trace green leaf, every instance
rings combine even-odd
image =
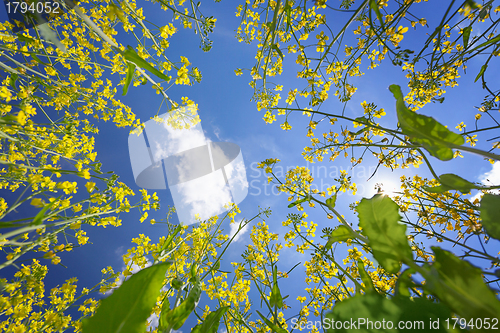
[[[165,296],[163,300],[162,308],[160,313],[159,320],[159,330],[160,332],[165,329],[167,328],[167,324],[168,324],[166,320],[166,316],[170,310],[170,304],[167,296]]]
[[[485,283],[480,269],[461,259],[450,252],[437,247],[432,247],[435,257],[434,263],[427,268],[429,272],[428,276],[424,276],[426,279],[425,289],[436,296],[454,312],[461,317],[466,319],[485,318],[498,318],[500,315],[500,303],[495,294]]]
[[[46,66],[51,66],[51,65],[47,63],[42,61],[34,52],[30,52],[30,56],[36,61],[41,64],[45,65]]]
[[[350,332],[371,332],[375,333],[387,332],[400,332],[404,331],[411,332],[458,332],[458,330],[446,330],[447,325],[445,320],[451,318],[452,313],[445,305],[431,302],[425,298],[416,298],[412,300],[409,298],[395,298],[389,299],[377,293],[369,293],[364,295],[360,294],[346,299],[341,302],[336,303],[332,311],[326,314],[325,323],[323,326],[327,333]],[[410,329],[398,329],[398,322],[409,323],[420,326],[414,326]],[[343,322],[345,325],[334,325],[339,322]]]
[[[270,303],[271,307],[275,306],[279,308],[283,308],[283,299],[281,295],[277,280],[277,268],[278,267],[274,266],[273,271],[273,285],[270,297]]]
[[[358,269],[361,279],[363,282],[365,286],[365,292],[368,293],[373,292],[377,292],[373,284],[373,282],[371,278],[365,270],[363,261],[360,259],[358,259]]]
[[[135,69],[136,67],[134,63],[128,62],[127,64],[128,68],[123,89],[122,95],[124,96],[127,94],[129,86],[132,81],[134,74]]]
[[[488,64],[484,64],[481,68],[480,71],[476,77],[474,82],[476,82],[484,73],[488,66],[486,65]]]
[[[124,55],[125,59],[133,63],[137,66],[145,69],[152,73],[158,77],[166,81],[170,81],[170,77],[164,74],[150,64],[139,56],[134,49],[130,46],[126,47],[128,48],[123,53],[123,57]]]
[[[165,316],[166,327],[176,330],[182,327],[184,323],[192,312],[193,312],[201,296],[201,285],[197,282],[193,287],[189,293],[187,298],[177,307],[169,311]]]
[[[376,13],[377,17],[380,22],[382,27],[384,27],[384,22],[378,6],[378,1],[372,0],[370,0],[370,6],[372,10]]]
[[[288,32],[291,24],[291,12],[292,8],[288,0],[287,0],[285,5],[284,10],[286,13],[286,33]]]
[[[451,131],[431,117],[429,117],[412,112],[406,107],[400,87],[397,85],[391,85],[389,88],[396,99],[396,105],[398,120],[404,134],[410,137],[411,141],[417,144],[421,144],[431,155],[441,160],[446,161],[453,158],[453,151],[450,147],[464,144],[464,138],[460,135]]]
[[[27,44],[32,44],[36,43],[36,40],[32,38],[21,34],[22,33],[17,33],[17,39],[22,42],[29,43]]]
[[[284,59],[284,56],[282,52],[276,44],[273,44],[272,46],[272,50],[273,49],[278,53],[282,60]]]
[[[140,333],[144,332],[147,319],[150,315],[162,287],[166,272],[171,263],[167,262],[155,265],[144,269],[133,275],[109,296],[101,301],[101,303],[93,317],[82,319],[82,333],[112,333],[116,332],[125,333]]]
[[[406,226],[400,223],[399,206],[389,197],[381,194],[377,194],[370,199],[363,198],[357,207],[359,219],[359,224],[362,229],[364,234],[368,237],[369,245],[372,248],[374,257],[382,266],[387,272],[395,274],[401,269],[401,260],[413,260],[412,252],[407,240],[406,233]]]
[[[176,229],[171,233],[163,245],[160,251],[160,253],[168,249],[168,248],[172,242],[175,236],[179,233],[182,228],[181,224],[180,226],[179,224]]]
[[[491,5],[487,5],[489,6],[485,6],[480,10],[479,14],[479,18],[482,20],[483,20],[491,9]]]
[[[325,249],[328,250],[332,247],[333,243],[347,240],[353,238],[351,231],[348,227],[344,225],[339,226],[333,230],[329,237],[327,244],[325,245]]]
[[[12,73],[14,74],[11,74],[9,82],[9,85],[15,90],[17,89],[15,84],[18,78],[18,74]]]
[[[177,290],[179,290],[183,287],[184,283],[180,278],[177,277],[171,280],[171,287]]]
[[[296,201],[288,205],[288,208],[291,208],[295,206],[308,200],[308,198],[304,198],[302,199],[296,200]]]
[[[17,123],[17,117],[13,115],[9,114],[6,115],[0,118],[0,123]],[[18,141],[12,137],[9,136],[4,133],[4,134],[1,136],[13,141]]]
[[[481,222],[488,235],[496,239],[500,239],[500,195],[494,195],[486,193],[483,196],[480,203],[480,214]]]
[[[465,53],[470,53],[475,51],[481,48],[497,42],[500,41],[500,34],[495,37],[491,39],[468,51]]]
[[[222,317],[227,311],[229,308],[229,306],[225,306],[218,309],[214,312],[210,312],[204,321],[200,324],[195,326],[191,331],[191,333],[216,333],[219,327],[220,321]]]
[[[198,265],[196,263],[192,263],[191,267],[190,268],[190,275],[192,279],[196,278],[197,277],[197,273]]]
[[[463,39],[464,47],[466,49],[468,45],[469,37],[470,39],[470,34],[472,30],[472,28],[473,27],[469,26],[465,28],[464,27],[462,35]]]
[[[261,318],[267,325],[268,327],[272,329],[273,332],[280,333],[287,333],[289,332],[285,329],[284,329],[273,323],[259,312],[257,309],[256,311]]]
[[[478,9],[479,7],[477,3],[475,1],[471,0],[466,0],[465,3],[466,4],[472,9]]]
[[[395,295],[400,296],[406,297],[410,297],[411,295],[409,289],[415,286],[411,278],[411,274],[415,274],[415,270],[411,268],[409,268],[404,271],[401,274],[397,280],[396,285],[395,291]]]
[[[476,189],[481,187],[477,186],[461,177],[454,174],[444,174],[439,177],[441,185],[432,187],[423,186],[424,190],[431,193],[442,193],[451,190],[458,190],[464,194],[469,193],[471,189]]]
[[[40,212],[35,216],[31,224],[32,225],[40,225],[42,222],[46,212],[62,197],[60,196],[42,208]]]
[[[326,201],[327,206],[331,209],[333,209],[334,208],[336,203],[337,196],[336,194],[334,195],[328,199]]]

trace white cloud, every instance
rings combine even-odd
[[[197,147],[201,146],[206,144],[205,136],[201,127],[200,123],[188,129],[174,129],[165,123],[163,123],[161,127],[157,128],[149,125],[146,129],[148,140],[153,151],[153,156],[155,161],[158,161],[172,155]]]
[[[121,258],[125,252],[124,250],[124,246],[121,246],[119,247],[114,251],[116,255],[117,255]]]
[[[479,181],[484,185],[487,186],[500,185],[500,162],[496,161],[493,165],[491,170],[483,174],[479,177]],[[478,193],[470,198],[469,200],[473,203],[475,199],[480,199],[482,195],[482,191],[478,191]],[[500,194],[500,190],[492,190],[491,192],[496,194]]]
[[[493,165],[492,170],[484,174],[480,177],[480,181],[487,186],[500,185],[500,162],[496,161]]]
[[[220,128],[214,125],[212,125],[213,129],[213,133],[217,138],[220,142],[221,141],[221,137],[220,136],[221,132]]]
[[[237,222],[230,224],[230,230],[229,237],[230,239],[235,235],[239,228],[242,221],[241,219],[239,222]],[[236,242],[238,242],[241,238],[242,236],[248,232],[249,228],[249,224],[245,225],[236,236],[233,241]]]
[[[187,224],[195,223],[194,218],[195,214],[199,214],[200,218],[203,220],[219,214],[226,210],[223,206],[232,202],[232,198],[228,186],[226,186],[221,170],[217,171],[190,181],[175,185],[170,187],[171,192],[180,221]]]

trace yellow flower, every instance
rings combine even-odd
[[[17,120],[19,124],[24,125],[26,124],[26,121],[27,117],[24,111],[23,110],[19,111],[19,112],[17,116]]]
[[[85,179],[90,179],[90,174],[88,169],[86,169],[82,170],[82,171],[77,174]]]
[[[12,94],[9,89],[5,86],[1,86],[3,87],[0,87],[0,97],[3,98],[8,102],[12,100]]]
[[[96,184],[95,182],[87,182],[85,186],[87,189],[88,193],[92,193],[95,188]]]
[[[46,204],[45,203],[41,198],[33,198],[30,204],[36,207],[42,208],[40,207],[42,207]]]

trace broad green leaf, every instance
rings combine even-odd
[[[399,206],[389,197],[381,194],[377,194],[370,199],[363,198],[357,207],[359,219],[359,224],[362,229],[364,234],[368,237],[369,245],[372,248],[374,257],[387,272],[395,274],[401,269],[401,260],[413,260],[412,252],[407,240],[406,233],[406,226],[400,223]]]
[[[274,266],[273,271],[273,285],[270,297],[270,303],[271,307],[275,306],[279,308],[283,308],[283,298],[282,298],[280,290],[278,286],[277,275],[277,268],[278,267]]]
[[[488,66],[486,65],[488,64],[484,64],[481,68],[480,71],[476,77],[474,82],[476,82],[484,73]]]
[[[125,59],[133,63],[137,66],[147,70],[163,80],[168,81],[170,80],[170,77],[164,74],[150,64],[145,60],[140,57],[134,49],[130,46],[128,46],[126,50],[123,53]]]
[[[127,280],[107,298],[103,299],[95,314],[91,317],[82,321],[82,333],[141,333],[145,331],[145,324],[155,304],[164,280],[166,272],[171,262],[165,262],[144,269],[133,275]]]
[[[30,44],[32,44],[36,43],[36,40],[30,37],[24,35],[20,33],[17,33],[17,40],[23,42]]]
[[[0,123],[8,123],[10,122],[17,123],[17,117],[11,114],[8,114],[0,118]],[[2,136],[10,140],[11,139],[13,139],[13,141],[17,141],[17,140],[5,134],[5,137],[3,134]]]
[[[468,45],[469,37],[470,39],[470,34],[472,30],[472,28],[473,27],[469,26],[465,28],[464,27],[462,35],[463,39],[464,47],[466,49]]]
[[[411,111],[406,107],[400,87],[397,85],[391,85],[389,88],[396,99],[396,105],[398,120],[404,134],[410,137],[411,141],[417,144],[421,144],[431,155],[441,160],[446,161],[453,158],[453,150],[449,147],[464,144],[464,138],[460,135],[451,131],[431,117],[424,116]]]
[[[380,11],[378,5],[378,1],[372,0],[370,0],[370,5],[371,9],[375,12],[378,19],[382,27],[384,27],[384,22]]]
[[[478,318],[499,318],[500,314],[500,303],[495,294],[485,283],[480,269],[461,259],[450,252],[437,247],[432,247],[435,257],[434,263],[428,267],[429,273],[426,279],[425,289],[436,296],[454,312],[461,317],[468,320]]]
[[[171,280],[171,287],[177,290],[179,290],[183,287],[184,283],[183,280],[177,277]]]
[[[410,297],[411,295],[409,289],[415,286],[411,278],[411,274],[412,274],[416,273],[414,269],[409,268],[402,272],[401,274],[398,278],[396,283],[395,294],[396,295],[406,297]]]
[[[482,21],[483,20],[491,9],[491,5],[487,5],[489,6],[485,6],[482,8],[481,9],[479,13],[479,17]]]
[[[269,328],[271,328],[273,332],[280,333],[288,333],[288,331],[287,330],[280,327],[272,322],[264,316],[257,310],[256,311],[261,318],[266,324]]]
[[[166,326],[175,330],[181,328],[189,316],[194,310],[201,296],[201,285],[197,282],[193,287],[189,293],[187,298],[178,306],[168,312],[165,317]]]
[[[395,298],[389,299],[377,293],[369,293],[364,295],[360,294],[337,303],[332,310],[326,315],[325,322],[323,326],[327,333],[350,332],[356,333],[361,332],[369,332],[378,333],[385,332],[389,333],[406,331],[407,332],[458,332],[458,330],[447,330],[445,320],[451,317],[451,312],[445,305],[431,302],[425,298],[416,298],[412,300],[409,298]],[[411,323],[413,327],[406,329],[399,329],[398,322]],[[340,321],[344,325],[338,325]]]
[[[282,60],[284,59],[284,56],[282,52],[276,44],[273,44],[272,47],[272,49],[276,51]]]
[[[166,329],[168,324],[166,320],[166,316],[170,310],[170,304],[167,296],[165,296],[163,300],[162,308],[160,313],[159,320],[159,328],[160,332],[164,329]]]
[[[198,265],[196,263],[192,263],[190,270],[190,275],[192,279],[193,277],[193,279],[197,277],[197,273]]]
[[[136,67],[134,63],[128,62],[127,64],[128,68],[123,89],[122,95],[126,95],[128,91],[129,86],[132,81],[134,75],[135,69]]]
[[[329,250],[335,242],[345,241],[354,237],[348,227],[344,225],[339,226],[333,230],[329,237],[327,244],[325,246],[326,249]]]
[[[481,222],[488,235],[496,239],[500,239],[500,195],[494,195],[486,193],[483,196],[480,203],[480,214]]]
[[[18,74],[12,73],[14,74],[11,74],[9,82],[10,86],[15,90],[17,89],[15,84],[18,78]]]
[[[358,259],[358,269],[361,279],[365,286],[365,291],[366,293],[373,292],[377,292],[373,284],[373,282],[371,278],[367,272],[365,270],[363,261],[360,259]]]
[[[469,193],[471,189],[476,189],[480,187],[468,181],[461,177],[454,174],[442,174],[439,178],[441,185],[433,187],[422,186],[426,191],[432,193],[442,193],[451,190],[458,190],[464,194]]]
[[[333,209],[335,206],[336,202],[336,198],[337,198],[336,194],[334,195],[328,199],[327,198],[326,203],[330,209]]]
[[[222,317],[227,311],[229,308],[229,306],[225,306],[218,309],[214,312],[210,312],[204,321],[200,324],[195,326],[191,331],[191,333],[216,333],[219,327],[220,321]]]

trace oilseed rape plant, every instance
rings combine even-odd
[[[99,121],[110,121],[123,130],[140,127],[141,121],[118,97],[143,84],[154,89],[161,103],[154,120],[166,110],[197,110],[197,103],[186,96],[177,101],[170,97],[169,88],[194,85],[202,79],[201,71],[181,51],[170,48],[171,38],[181,29],[193,30],[199,37],[201,50],[210,51],[217,18],[203,16],[200,0],[120,1],[81,1],[77,3],[60,2],[65,14],[16,33],[12,22],[0,22],[0,164],[0,248],[3,252],[0,270],[14,270],[12,278],[0,278],[0,330],[7,332],[175,332],[293,332],[380,331],[374,323],[422,322],[426,331],[451,332],[498,329],[500,316],[499,286],[500,184],[481,184],[451,172],[438,174],[436,165],[453,165],[474,155],[498,166],[500,89],[494,72],[500,55],[500,5],[499,1],[367,0],[256,0],[226,1],[218,6],[233,6],[239,23],[235,28],[235,41],[255,46],[255,62],[246,69],[232,68],[240,80],[248,79],[256,106],[266,124],[278,123],[287,132],[303,130],[308,143],[300,155],[307,163],[331,163],[344,159],[353,167],[375,163],[375,173],[385,170],[419,171],[411,176],[400,176],[399,188],[391,194],[380,186],[375,195],[339,205],[341,195],[357,195],[358,187],[349,170],[343,170],[326,190],[319,187],[309,168],[297,165],[281,175],[274,171],[282,162],[274,156],[257,164],[281,193],[287,193],[289,214],[275,216],[269,208],[259,210],[250,218],[239,218],[240,208],[233,204],[224,216],[215,216],[190,227],[172,222],[175,208],[169,208],[164,219],[150,219],[151,212],[161,209],[159,195],[142,189],[135,192],[100,162],[93,135],[99,134]],[[45,285],[50,266],[63,264],[60,253],[86,250],[88,228],[120,227],[129,212],[140,211],[139,221],[163,225],[165,233],[156,240],[140,233],[123,256],[123,270],[102,268],[102,279],[92,287],[78,289],[76,276],[47,291]],[[428,107],[443,103],[451,88],[460,89],[469,76],[485,93],[478,107],[452,128],[425,114]],[[402,72],[402,81],[391,83],[384,106],[365,100],[353,106],[362,79],[388,64]],[[150,22],[141,7],[152,6],[169,14],[173,22]],[[190,112],[177,112],[172,127],[186,128],[199,122]],[[241,259],[228,261],[238,236],[249,230],[248,243],[237,247]],[[481,62],[477,73],[466,68]],[[121,45],[125,36],[136,45]],[[284,254],[293,252],[291,267]],[[421,13],[435,11],[431,17],[421,17]],[[37,212],[27,217],[18,212]],[[227,222],[232,232],[222,230]],[[480,193],[469,198],[472,189]],[[287,80],[288,71],[296,77]]]

